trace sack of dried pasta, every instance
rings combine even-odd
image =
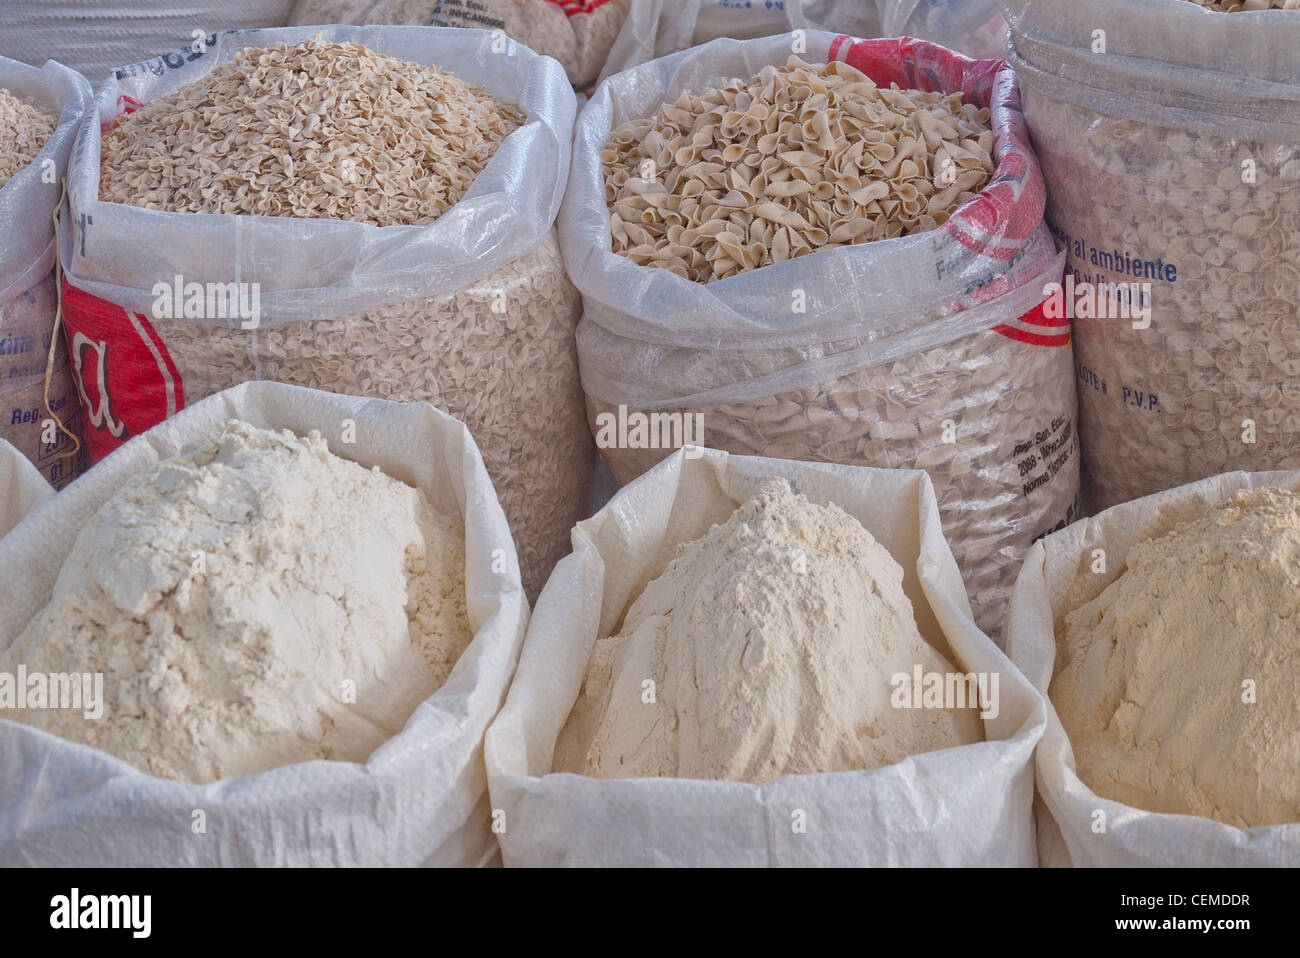
[[[95,460],[195,400],[246,380],[267,379],[340,393],[432,402],[467,423],[476,438],[517,538],[525,585],[534,596],[567,546],[569,530],[584,509],[596,457],[585,419],[573,338],[581,299],[565,275],[553,227],[567,175],[575,98],[559,64],[512,43],[500,49],[489,32],[409,27],[331,27],[228,33],[176,63],[165,57],[116,71],[81,128],[68,182],[75,230],[65,230],[66,322],[87,407],[87,440]]]
[[[1012,28],[1011,60],[1020,78],[1028,121],[1048,185],[1047,221],[1068,252],[1067,274],[1073,287],[1084,487],[1093,507],[1103,508],[1226,471],[1300,468],[1300,79],[1300,3],[1293,0],[1242,3],[1229,0],[1058,0],[1001,0]]]
[[[1078,483],[1068,323],[1042,309],[1048,286],[1060,278],[1062,260],[1042,222],[1043,186],[1021,117],[1014,75],[999,61],[972,61],[926,42],[797,34],[740,42],[722,40],[636,68],[602,84],[578,123],[573,174],[560,218],[566,262],[585,299],[578,346],[590,423],[617,480],[628,482],[685,440],[742,454],[928,470],[981,627],[994,633],[1020,557],[1035,538],[1072,518]]]
[[[784,461],[704,450],[698,459],[676,452],[573,530],[574,551],[561,561],[537,604],[507,701],[486,734],[483,752],[506,867],[1033,867],[1036,863],[1032,819],[1032,757],[1045,722],[1042,699],[972,621],[958,570],[942,534],[932,486],[923,473]],[[978,680],[967,695],[907,700],[907,678],[925,672],[955,690]]]
[[[487,864],[500,854],[488,797],[482,742],[512,680],[529,616],[507,523],[476,445],[462,423],[424,403],[395,403],[251,381],[202,400],[130,442],[53,499],[38,499],[19,525],[0,538],[0,672],[6,679],[0,722],[0,866],[470,867]],[[5,493],[4,447],[0,443],[0,495]]]
[[[54,214],[61,200],[62,183],[77,125],[92,96],[84,77],[51,60],[41,69],[0,57],[0,438],[12,444],[37,467],[48,482],[61,489],[85,467],[85,457],[79,449],[80,407],[66,351],[58,346],[47,376],[57,310]]]
[[[650,0],[297,0],[289,22],[293,25],[341,23],[464,27],[499,31],[538,52],[559,60],[575,88],[585,88],[595,81],[632,6]]]

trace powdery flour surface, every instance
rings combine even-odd
[[[1100,796],[1152,811],[1206,816],[1242,828],[1300,821],[1300,527],[1300,496],[1275,487],[1244,492],[1205,516],[1178,525],[1166,535],[1132,547],[1123,574],[1094,599],[1069,613],[1058,641],[1063,663],[1049,692],[1072,743],[1080,776]]]
[[[16,718],[68,739],[100,748],[155,776],[201,783],[317,758],[363,762],[376,747],[401,730],[416,707],[442,684],[471,638],[465,603],[465,546],[460,522],[435,513],[423,492],[332,454],[316,431],[304,439],[230,419],[216,437],[190,446],[119,490],[82,529],[56,581],[52,600],[0,659],[0,670],[103,672],[106,706],[101,720],[86,720],[78,710],[15,711]]]
[[[894,763],[909,755],[983,740],[982,727],[974,710],[900,710],[890,706],[891,676],[920,664],[925,671],[952,672],[952,666],[920,637],[903,585],[903,569],[858,521],[837,506],[811,504],[781,479],[765,484],[724,523],[679,548],[677,556],[629,608],[620,633],[596,642],[581,693],[557,746],[556,769],[605,778],[660,776],[762,783],[784,775],[870,769]],[[643,702],[645,679],[655,680],[655,704]]]

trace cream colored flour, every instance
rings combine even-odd
[[[214,438],[196,443],[119,490],[84,526],[58,576],[52,600],[0,659],[0,671],[103,672],[105,704],[103,718],[91,721],[75,710],[15,711],[5,716],[104,750],[153,775],[200,783],[312,759],[360,761],[402,728],[418,704],[443,684],[471,637],[465,605],[463,532],[459,523],[437,514],[421,491],[332,454],[317,432],[304,439],[230,420]]]
[[[1080,777],[1101,796],[1152,811],[1206,816],[1241,827],[1300,822],[1300,548],[1300,496],[1279,488],[1253,490],[1130,550],[1124,572],[1098,596],[1067,615],[1058,644],[1063,661],[1049,692],[1071,741]],[[1245,702],[1247,680],[1254,685],[1254,703]]]
[[[813,505],[779,479],[765,485],[727,520],[688,544],[631,606],[619,634],[596,642],[582,690],[557,747],[556,769],[606,778],[664,776],[762,783],[783,775],[877,768],[910,755],[983,740],[982,727],[973,710],[898,710],[890,705],[890,677],[920,664],[927,671],[950,672],[950,664],[921,638],[903,584],[903,569],[859,522],[835,505]],[[655,681],[655,704],[642,701],[646,679]]]

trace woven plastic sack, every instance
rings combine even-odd
[[[1126,283],[1149,295],[1150,321],[1112,309],[1108,318],[1078,317],[1074,323],[1085,491],[1097,509],[1228,470],[1259,471],[1300,467],[1300,33],[1300,11],[1219,14],[1180,0],[1153,0],[1137,5],[1121,0],[1002,0],[1013,30],[1011,58],[1021,82],[1026,113],[1048,185],[1048,222],[1069,253],[1066,269],[1081,283]]]
[[[1002,58],[1005,54],[1006,25],[997,7],[996,0],[791,0],[793,26],[826,29],[862,37],[884,37],[907,36],[931,41],[976,58]]]
[[[533,596],[566,548],[568,531],[582,514],[596,457],[584,417],[573,339],[581,300],[565,275],[552,227],[567,176],[575,97],[559,65],[512,42],[500,49],[489,32],[416,27],[327,27],[221,34],[205,52],[175,67],[163,58],[121,70],[97,97],[98,112],[82,125],[69,178],[73,222],[87,227],[65,233],[63,250],[68,279],[65,319],[87,405],[87,440],[96,461],[127,439],[204,395],[249,379],[269,379],[337,392],[434,403],[465,421],[475,436],[517,537],[526,585]],[[159,212],[98,200],[101,128],[137,104],[171,92],[247,47],[304,40],[318,32],[333,41],[357,41],[381,53],[439,66],[525,110],[528,121],[506,139],[462,200],[429,226],[377,226],[347,221]],[[187,284],[241,282],[260,286],[261,322],[249,330],[241,320],[159,318],[154,283],[177,287],[177,275]]]
[[[993,0],[739,0],[645,0],[634,5],[612,49],[601,79],[643,63],[718,39],[753,39],[787,32],[793,29],[818,30],[864,38],[906,36],[935,42],[973,57],[1004,57],[1005,24]]]
[[[669,453],[666,448],[633,448],[599,429],[628,415],[685,414],[704,426],[703,444],[737,453],[872,466],[926,468],[934,482],[944,523],[981,627],[995,635],[1019,561],[1034,539],[1074,518],[1078,463],[1068,321],[1049,318],[1041,307],[1047,285],[1059,280],[1063,262],[1042,222],[1043,186],[1019,110],[1014,77],[1001,61],[972,61],[927,43],[908,40],[865,41],[809,32],[805,60],[844,60],[883,84],[966,92],[977,103],[991,107],[998,167],[994,182],[936,231],[822,251],[703,285],[612,253],[600,151],[612,127],[728,75],[753,76],[766,63],[785,63],[792,37],[718,42],[638,67],[602,84],[578,121],[573,172],[560,219],[566,262],[585,299],[578,346],[590,422],[616,479],[626,482]]]
[[[49,410],[46,406],[46,372],[57,312],[54,215],[61,198],[62,185],[77,126],[91,99],[90,87],[82,76],[52,60],[40,69],[0,57],[0,86],[21,100],[28,99],[59,116],[56,130],[32,163],[0,186],[0,435],[36,465],[45,479],[61,489],[85,468],[86,456],[78,450],[80,427],[79,403],[65,348],[57,347],[49,384]],[[51,410],[66,426],[62,431],[49,414]]]
[[[722,38],[746,40],[788,32],[794,25],[791,11],[799,0],[768,0],[739,3],[728,0],[644,0],[632,7],[620,32],[611,47],[607,61],[600,75],[600,81],[638,65]]]
[[[118,0],[89,3],[84,0],[6,0],[0,7],[0,55],[35,64],[53,58],[79,72],[97,88],[114,68],[192,43],[196,30],[205,36],[222,30],[279,27],[285,25],[294,0],[188,0],[183,4],[172,0]]]
[[[10,644],[49,600],[58,573],[82,523],[133,477],[236,416],[264,428],[288,428],[301,435],[318,429],[333,449],[423,490],[440,513],[462,518],[466,533],[466,586],[472,639],[445,683],[415,711],[403,729],[362,763],[310,761],[201,786],[155,778],[106,753],[0,717],[0,864],[53,866],[238,865],[353,865],[362,866],[483,865],[496,857],[482,756],[483,734],[504,700],[525,631],[528,615],[509,529],[473,440],[462,424],[430,406],[342,396],[273,383],[249,383],[210,397],[132,441],[66,491],[35,509],[0,545],[0,648]],[[355,442],[341,443],[343,423],[353,421]],[[196,808],[205,812],[205,832],[192,830]]]
[[[5,535],[18,524],[35,505],[54,495],[54,489],[27,459],[11,444],[0,438],[0,538]]]
[[[703,450],[699,459],[680,451],[616,495],[605,509],[573,530],[573,552],[560,563],[537,605],[507,704],[486,735],[485,756],[506,866],[809,866],[1034,866],[1036,859],[1032,822],[1032,754],[1045,722],[1042,699],[971,619],[958,570],[943,538],[931,484],[923,473],[800,463]],[[867,771],[785,776],[762,785],[672,778],[600,779],[551,770],[557,739],[579,694],[593,644],[616,630],[631,603],[672,558],[679,543],[697,538],[730,515],[763,481],[782,476],[813,503],[833,502],[858,519],[904,568],[904,590],[913,605],[921,635],[961,670],[999,674],[999,714],[984,720],[986,741],[907,757],[897,764]]]
[[[559,60],[574,86],[582,89],[595,81],[632,6],[645,0],[297,0],[289,23],[296,25],[341,23],[367,24],[430,25],[498,30],[539,53]]]
[[[1072,747],[1059,717],[1049,699],[1046,729],[1035,758],[1037,789],[1041,800],[1036,806],[1041,865],[1056,867],[1133,867],[1300,866],[1300,823],[1240,829],[1209,818],[1152,812],[1098,796],[1077,775]],[[1012,660],[1045,697],[1056,671],[1057,635],[1066,614],[1097,596],[1124,571],[1127,554],[1135,543],[1167,533],[1180,522],[1234,498],[1239,490],[1275,485],[1300,492],[1300,472],[1234,473],[1216,476],[1109,509],[1045,538],[1030,551],[1016,584],[1004,632],[1004,644]],[[1107,573],[1092,572],[1094,549],[1105,548]]]

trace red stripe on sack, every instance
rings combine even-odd
[[[116,125],[121,116],[134,112],[144,106],[145,102],[124,94],[118,97],[116,105],[117,115],[111,120],[101,123],[101,135],[105,135],[111,132]]]
[[[1004,324],[992,327],[992,331],[1011,339],[1030,345],[1049,347],[1061,347],[1069,345],[1071,337],[1069,333],[1052,335],[1035,333]]]
[[[182,379],[177,366],[156,330],[146,317],[140,314],[135,314],[139,323],[155,346],[158,355],[171,379],[170,389],[175,411],[179,411],[185,407],[183,391],[181,387]]]
[[[185,407],[183,382],[175,364],[157,331],[144,315],[127,312],[120,307],[74,287],[64,279],[63,315],[68,348],[83,407],[83,433],[92,462],[98,462],[132,437],[143,432]]]
[[[569,17],[588,14],[614,1],[612,0],[546,0],[559,8]]]
[[[1044,301],[1020,317],[1018,321],[1030,325],[1053,328],[1068,327],[1070,323],[1069,317],[1050,318],[1045,315],[1045,307],[1048,300]]]

